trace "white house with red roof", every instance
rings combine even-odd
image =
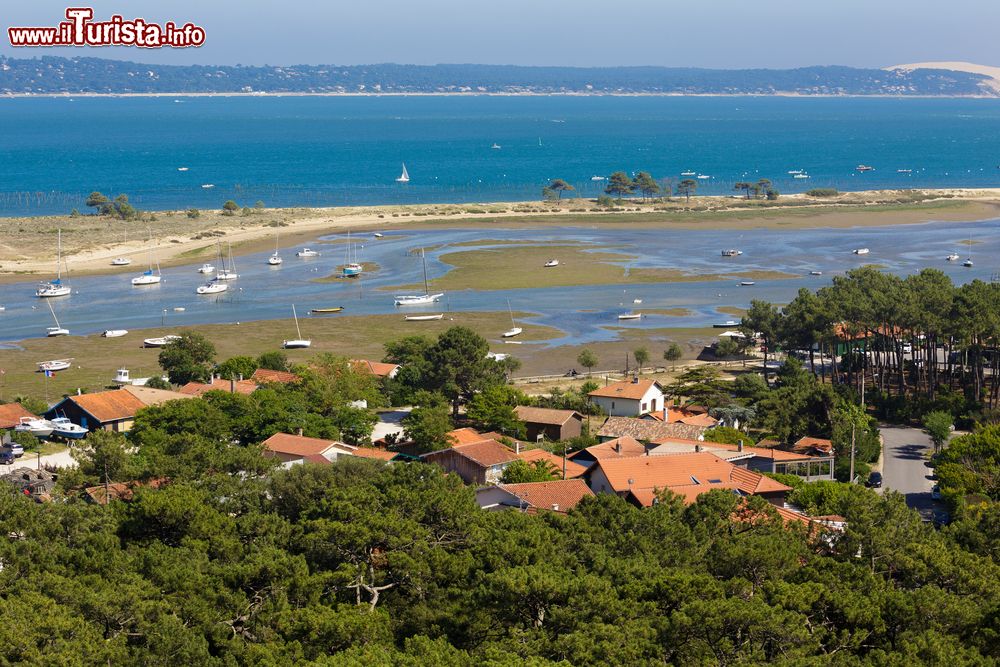
[[[651,412],[655,413],[663,409],[664,403],[664,397],[662,387],[657,381],[648,379],[642,381],[636,376],[631,379],[613,383],[593,391],[588,394],[592,402],[600,407],[602,411],[611,416],[625,416],[638,417]]]

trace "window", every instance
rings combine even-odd
[[[691,475],[690,478],[694,484],[700,484],[700,482],[695,476]]]
[[[641,410],[642,412],[646,412],[647,410],[647,403],[643,402],[641,405]]]
[[[650,407],[650,411],[655,412],[657,409],[657,399],[653,398],[651,402]]]

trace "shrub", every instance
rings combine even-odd
[[[188,218],[192,219],[196,219],[200,217],[200,212],[197,208],[192,208],[187,210],[186,214]]]
[[[834,197],[840,194],[838,190],[834,188],[814,188],[806,191],[805,195],[812,197]]]

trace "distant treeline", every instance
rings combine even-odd
[[[983,84],[987,76],[972,73],[927,69],[893,71],[835,66],[811,67],[783,70],[760,69],[726,70],[642,66],[632,67],[533,67],[498,65],[446,64],[429,66],[389,64],[346,66],[327,65],[255,66],[154,65],[94,58],[49,57],[18,59],[0,57],[0,93],[14,94],[81,93],[210,93],[257,92],[313,93],[453,93],[624,93],[701,94],[897,95],[944,96],[997,95]]]

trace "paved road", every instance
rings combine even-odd
[[[934,483],[931,477],[933,470],[928,466],[925,452],[932,449],[932,443],[928,435],[920,429],[896,427],[882,427],[881,432],[884,439],[883,489],[892,489],[904,494],[908,506],[918,511],[928,521],[944,511],[943,505],[931,499],[930,493]]]

